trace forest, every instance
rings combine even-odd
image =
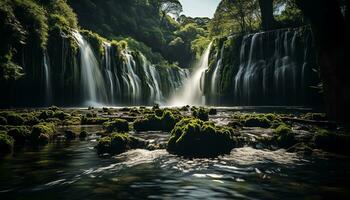
[[[350,61],[350,0],[91,0],[0,0],[0,183],[0,199],[111,199],[202,199],[349,199],[347,183],[350,179],[350,128],[349,124],[350,86]],[[193,13],[209,11],[192,6],[200,4],[212,12],[201,16]]]

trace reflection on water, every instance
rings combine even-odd
[[[191,199],[201,198],[212,199],[303,199],[327,199],[331,197],[337,199],[344,198],[349,195],[347,184],[350,179],[349,173],[350,163],[348,158],[336,157],[329,157],[317,158],[313,157],[303,158],[297,155],[280,150],[276,151],[258,150],[248,147],[234,149],[231,154],[215,159],[196,159],[190,160],[168,154],[165,150],[148,151],[139,149],[130,151],[114,157],[99,158],[93,148],[97,139],[91,138],[86,141],[63,142],[52,144],[42,148],[20,150],[12,157],[0,161],[0,199],[126,199],[147,198],[162,199],[166,198]],[[144,134],[144,138],[152,140]]]

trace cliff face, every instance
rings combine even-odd
[[[110,41],[90,31],[78,30],[77,21],[75,14],[65,1],[9,1],[1,2],[0,16],[1,20],[0,37],[4,42],[0,49],[1,79],[0,77],[1,101],[0,106],[44,106],[48,105],[77,106],[88,104],[110,104],[114,105],[137,104],[144,104],[149,105],[162,102],[178,88],[182,85],[182,80],[188,75],[187,71],[168,64],[160,64],[154,65],[137,50],[130,50],[127,43],[123,41]]]
[[[322,98],[314,87],[321,83],[318,75],[315,54],[312,44],[312,40],[311,31],[306,27],[292,29],[283,29],[274,31],[264,32],[246,35],[236,35],[216,40],[214,47],[211,54],[211,64],[205,75],[205,91],[207,103],[218,105],[237,105],[248,106],[270,105],[279,106],[283,105],[306,106],[312,106],[319,105]]]

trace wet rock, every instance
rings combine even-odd
[[[70,130],[66,130],[65,133],[65,138],[68,140],[72,140],[76,139],[76,133],[74,133],[74,132]]]
[[[114,155],[119,154],[131,149],[142,148],[146,148],[147,143],[144,139],[137,138],[125,133],[114,133],[110,135],[111,136],[100,138],[96,147],[97,151],[97,153],[100,155],[107,153],[111,155]]]
[[[233,148],[237,146],[238,142],[233,130],[227,127],[217,127],[211,123],[202,121],[201,120],[188,118],[180,121],[171,132],[171,136],[168,142],[167,150],[171,153],[178,155],[189,157],[215,157],[219,155],[231,153],[230,152]]]

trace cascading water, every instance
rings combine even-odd
[[[195,105],[204,105],[205,103],[205,98],[203,92],[203,76],[205,72],[208,68],[209,58],[212,43],[212,41],[204,52],[197,66],[194,70],[193,75],[188,79],[185,82],[182,90],[177,93],[174,97],[172,97],[169,104],[173,106]]]
[[[220,80],[221,74],[221,70],[223,65],[222,62],[224,54],[224,45],[222,45],[220,53],[220,57],[216,65],[214,72],[212,76],[211,87],[211,94],[214,95],[212,96],[217,95],[218,91],[217,90],[219,86],[218,85],[218,81]]]
[[[136,63],[132,55],[128,51],[124,51],[123,54],[126,60],[123,66],[123,71],[122,76],[128,92],[124,93],[129,97],[131,103],[136,104],[140,101],[141,97],[141,81],[137,74],[135,72]]]
[[[45,84],[45,88],[46,104],[49,105],[52,103],[52,94],[51,77],[50,66],[50,62],[48,54],[46,50],[44,50],[43,55],[43,64],[44,68]]]
[[[274,105],[282,106],[285,105],[303,105],[312,104],[309,99],[317,96],[317,92],[310,89],[310,85],[316,85],[319,79],[311,70],[315,65],[315,58],[311,51],[312,45],[310,31],[304,28],[299,28],[295,29],[283,29],[267,32],[263,32],[242,36],[229,37],[227,40],[235,40],[234,44],[241,45],[231,47],[230,53],[223,53],[224,43],[221,47],[221,54],[217,62],[213,71],[207,71],[205,87],[210,86],[210,90],[205,90],[206,96],[210,104],[216,105],[223,100],[225,105],[241,105],[245,106]],[[231,63],[223,65],[222,59],[231,60]],[[225,85],[224,92],[218,90],[221,85]],[[223,71],[231,75],[221,76]],[[232,51],[232,49],[241,49],[238,51]]]
[[[160,77],[158,72],[155,67],[149,63],[145,57],[146,56],[141,55],[141,56],[143,71],[146,80],[145,81],[148,87],[150,93],[149,98],[149,102],[152,103],[161,103],[162,99],[163,101],[163,96],[162,92],[160,88]]]
[[[110,43],[105,42],[104,44],[105,52],[105,71],[107,79],[109,91],[109,101],[110,103],[114,103],[114,86],[113,75],[114,77],[112,70],[111,53],[111,47]]]
[[[80,56],[81,74],[81,85],[83,92],[84,101],[90,105],[97,105],[105,102],[106,96],[106,92],[103,77],[99,68],[97,60],[90,45],[89,44],[78,31],[73,31],[73,35],[77,42],[79,47]]]

